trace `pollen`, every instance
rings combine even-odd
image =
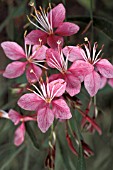
[[[46,100],[46,103],[51,103],[51,98],[46,98],[45,102]]]
[[[86,37],[84,37],[84,41],[87,42],[88,42],[88,38]]]

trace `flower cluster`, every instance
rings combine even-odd
[[[20,76],[25,73],[28,83],[30,88],[27,88],[28,92],[22,95],[18,101],[18,106],[25,110],[32,111],[35,113],[27,116],[21,114],[16,111],[11,109],[6,117],[3,113],[1,117],[5,117],[12,120],[16,126],[21,121],[21,125],[16,129],[14,142],[16,146],[20,145],[24,141],[25,129],[25,121],[37,121],[39,129],[44,133],[48,130],[51,125],[52,125],[55,118],[61,120],[61,122],[68,119],[72,117],[70,105],[68,101],[72,101],[70,100],[81,91],[81,85],[84,81],[84,86],[91,97],[95,96],[99,89],[102,89],[108,80],[112,87],[113,85],[113,65],[106,59],[102,59],[101,53],[103,46],[97,53],[97,43],[95,43],[92,49],[90,43],[87,38],[84,39],[88,42],[83,45],[69,46],[64,46],[64,38],[62,37],[69,36],[76,34],[79,30],[79,26],[73,23],[68,22],[64,22],[65,16],[65,9],[62,3],[58,5],[52,9],[50,3],[48,10],[42,9],[40,6],[39,10],[36,9],[33,3],[31,5],[34,10],[34,14],[31,15],[35,21],[28,16],[28,20],[37,28],[37,30],[33,30],[25,36],[24,41],[25,47],[25,51],[21,46],[15,42],[6,41],[1,44],[2,49],[3,48],[4,52],[8,58],[14,61],[7,66],[3,74],[4,77],[12,79]],[[82,126],[88,121],[91,126],[95,129],[101,134],[101,130],[96,123],[94,119],[89,117],[87,112],[82,112],[79,107],[79,110],[83,117]],[[70,139],[67,133],[67,140],[70,145]],[[87,145],[82,141],[83,146],[84,143],[87,151]],[[71,145],[71,149],[74,150],[72,144]],[[57,73],[53,73],[55,69]],[[76,142],[79,146],[77,138]],[[65,97],[66,94],[69,97]],[[92,151],[89,153],[92,154]],[[90,129],[89,127],[86,129]],[[51,72],[48,71],[52,70]]]

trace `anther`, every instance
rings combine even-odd
[[[29,4],[32,8],[34,6],[34,2],[30,2]]]
[[[87,42],[89,41],[87,37],[84,37],[84,41]]]
[[[24,38],[25,38],[27,34],[27,30],[25,30],[24,34]]]

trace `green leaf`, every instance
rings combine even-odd
[[[73,110],[74,115],[73,113],[73,119],[70,120],[70,122],[68,122],[72,128],[74,132],[74,130],[75,130],[79,144],[79,154],[77,162],[77,170],[86,170],[86,165],[84,156],[83,151],[82,145],[81,142],[82,138],[83,140],[82,135],[79,129],[78,125],[78,121],[77,121],[75,116],[76,114],[75,110]]]
[[[103,32],[109,39],[113,41],[113,22],[105,18],[101,17],[94,16],[93,19],[93,23],[94,27]],[[71,21],[77,21],[87,24],[91,21],[90,17],[85,16],[87,17],[79,16],[71,16],[73,17],[68,17],[68,19],[66,20]]]
[[[25,124],[26,130],[31,140],[34,147],[38,152],[39,148],[39,145],[37,141],[38,141],[36,136],[35,135],[33,130],[29,122],[26,122]]]
[[[62,159],[64,163],[66,170],[71,170],[70,160],[68,154],[66,154],[66,151],[64,146],[60,138],[57,137],[58,142],[60,151],[60,155],[62,156]]]
[[[0,33],[3,29],[13,18],[18,17],[25,13],[26,6],[27,2],[27,0],[24,0],[21,4],[20,6],[12,8],[12,9],[9,14],[7,18],[1,23],[0,28]]]
[[[5,168],[9,166],[9,165],[18,154],[24,149],[24,145],[22,145],[17,149],[15,149],[14,145],[10,144],[4,144],[6,145],[2,145],[0,148],[0,156],[1,154],[0,159],[0,170],[4,170]]]
[[[21,15],[25,14],[25,12],[27,4],[27,2],[29,1],[26,0],[22,1],[21,5],[15,8],[13,15],[14,19],[16,17],[22,16]]]
[[[90,10],[91,4],[91,0],[77,0],[78,2],[79,3],[87,9]],[[93,2],[93,9],[94,7],[94,0]]]

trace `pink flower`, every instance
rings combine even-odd
[[[31,52],[31,45],[30,45],[27,53],[27,46],[25,43],[25,53],[21,46],[14,42],[7,41],[2,43],[1,44],[1,45],[6,55],[9,59],[14,60],[12,63],[8,64],[8,65],[5,70],[3,74],[4,77],[9,78],[15,78],[21,76],[24,72],[26,68],[26,75],[27,79],[30,83],[32,82],[36,82],[39,77],[41,76],[42,72],[41,68],[37,66],[40,66],[45,67],[39,63],[42,62],[44,62],[46,50],[47,50],[47,47],[43,45],[42,46],[38,45],[33,46],[32,51],[32,55]],[[26,59],[26,61],[15,61],[20,59]]]
[[[24,122],[33,120],[33,121],[37,120],[35,118],[28,116],[23,116],[19,114],[19,113],[14,110],[11,109],[9,112],[9,117],[15,125],[19,124],[20,121],[21,123],[22,121],[21,125],[19,125],[19,126],[15,132],[14,139],[14,144],[17,146],[21,145],[23,143],[25,135],[25,126]]]
[[[71,47],[66,47],[64,51],[66,55],[70,51],[71,61],[75,61],[79,59],[79,60],[83,60],[91,65],[92,65],[93,69],[90,73],[85,76],[84,80],[84,84],[86,89],[92,98],[95,95],[100,88],[104,87],[104,86],[106,83],[106,78],[113,78],[113,65],[106,59],[101,59],[101,56],[99,59],[99,56],[102,51],[102,49],[97,53],[96,54],[97,45],[98,47],[97,43],[94,43],[93,49],[91,51],[91,46],[89,42],[88,40],[88,45],[84,45],[85,49],[86,50],[84,50],[78,46],[74,47],[70,46]]]
[[[57,46],[57,41],[60,40],[63,44],[63,36],[70,36],[78,32],[79,28],[79,26],[75,24],[68,22],[63,22],[65,18],[65,12],[66,14],[63,4],[59,3],[56,7],[55,6],[52,10],[50,4],[49,5],[50,12],[49,13],[47,12],[46,14],[45,10],[40,7],[40,10],[36,10],[36,9],[33,3],[31,6],[33,6],[35,11],[35,15],[36,16],[32,15],[37,22],[37,24],[36,25],[33,21],[32,22],[28,16],[29,21],[36,27],[40,30],[34,30],[29,33],[26,37],[25,39],[26,43],[31,44],[36,44],[40,43],[37,41],[40,39],[42,39],[43,43],[47,43],[51,48],[56,48]]]
[[[66,84],[66,91],[70,94],[68,95],[73,96],[79,93],[81,88],[81,83],[84,79],[85,76],[92,71],[93,68],[92,67],[89,63],[83,62],[85,61],[80,60],[73,62],[70,68],[68,68],[68,60],[71,61],[72,61],[72,56],[71,58],[70,52],[66,53],[66,59],[65,59],[62,51],[65,49],[56,51],[52,49],[48,49],[46,55],[47,53],[46,58],[47,63],[51,68],[55,68],[60,72],[59,74],[55,74],[51,75],[49,79],[50,81],[54,79],[61,78],[63,78],[65,80]]]
[[[24,95],[19,99],[18,104],[20,107],[26,110],[32,111],[36,111],[37,113],[37,118],[38,126],[43,133],[45,133],[52,124],[54,120],[54,117],[61,119],[70,119],[71,117],[71,113],[69,108],[63,98],[56,99],[56,97],[59,97],[65,92],[66,84],[63,79],[58,79],[46,84],[46,86],[43,82],[39,82],[41,91],[34,85],[33,85],[37,91],[38,92],[33,91],[33,93],[29,93]]]
[[[108,80],[108,84],[113,88],[113,78],[112,78]]]

